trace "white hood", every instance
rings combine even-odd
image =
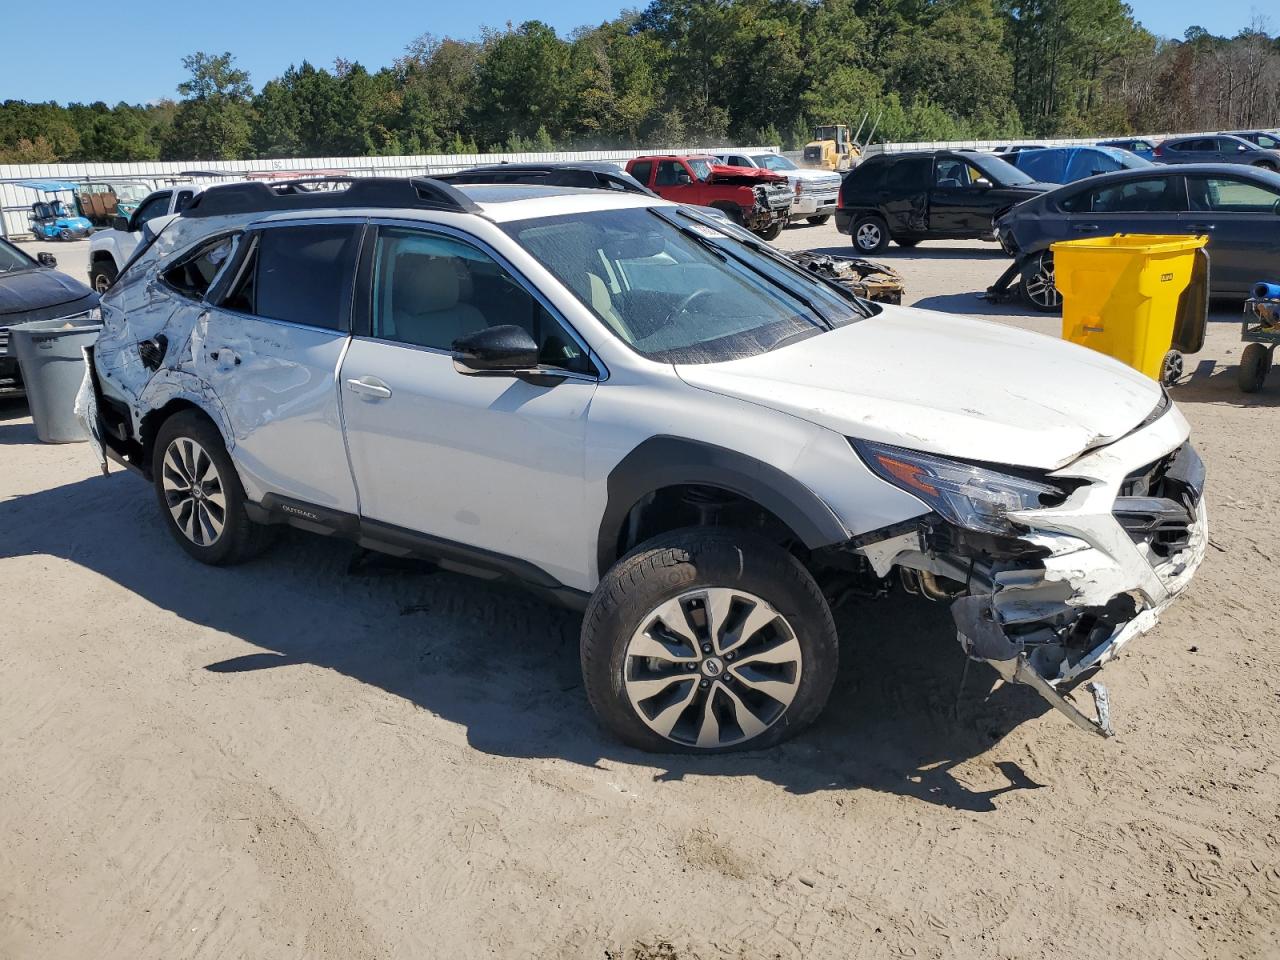
[[[886,307],[881,314],[755,357],[719,363],[677,365],[677,373],[690,385],[782,411],[847,435],[964,459],[1048,469],[1060,468],[1086,450],[1123,436],[1141,423],[1156,407],[1162,396],[1158,383],[1105,355],[1054,338],[994,323],[910,308]]]

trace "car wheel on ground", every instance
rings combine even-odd
[[[819,715],[829,696],[838,661],[837,633],[827,602],[810,573],[789,553],[749,532],[726,529],[688,528],[659,536],[639,546],[605,573],[588,606],[582,627],[581,654],[584,682],[590,703],[602,723],[630,746],[661,752],[720,752],[767,747],[803,729]]]
[[[1237,374],[1238,388],[1245,393],[1254,393],[1261,390],[1269,373],[1272,361],[1272,353],[1268,347],[1259,343],[1250,343],[1244,348]]]
[[[155,491],[165,525],[177,542],[195,559],[211,565],[233,564],[249,559],[262,551],[273,540],[274,528],[251,522],[245,508],[245,495],[235,469],[226,451],[221,434],[207,417],[198,411],[188,410],[173,415],[160,426],[153,449],[152,472]]]
[[[1170,350],[1165,355],[1162,361],[1160,377],[1160,382],[1166,386],[1172,386],[1181,378],[1184,372],[1184,359],[1182,354],[1175,350]]]
[[[100,294],[105,293],[118,275],[117,267],[113,261],[102,259],[93,264],[90,271],[90,284],[94,291]]]
[[[825,215],[815,216],[806,218],[808,224],[815,226],[820,226],[826,224],[831,218],[830,213]]]
[[[887,225],[883,219],[876,215],[864,215],[856,220],[851,231],[853,244],[861,253],[877,253],[887,248],[889,237]]]
[[[756,234],[766,241],[771,241],[777,238],[785,225],[783,222],[777,222],[761,230]]]
[[[1061,310],[1061,296],[1055,285],[1053,258],[1052,252],[1046,250],[1035,256],[1024,266],[1019,282],[1019,291],[1023,300],[1027,305],[1040,312],[1052,313]]]

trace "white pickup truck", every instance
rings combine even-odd
[[[743,152],[730,152],[718,154],[717,159],[726,164],[734,166],[763,168],[787,177],[795,196],[790,213],[790,221],[806,220],[815,225],[826,223],[835,212],[838,202],[838,194],[842,179],[841,175],[831,171],[802,168],[778,153],[762,151],[749,153]]]
[[[90,241],[89,284],[100,295],[110,286],[136,249],[142,237],[143,226],[152,220],[173,215],[183,210],[202,188],[194,184],[180,184],[156,191],[147,196],[129,217],[117,216],[111,229],[95,232]]]

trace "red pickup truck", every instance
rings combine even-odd
[[[733,220],[767,240],[775,239],[787,222],[794,195],[786,177],[765,169],[722,165],[712,156],[651,155],[634,158],[627,163],[626,172],[665,199],[680,203],[713,207],[721,210]]]

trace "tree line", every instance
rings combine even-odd
[[[1122,0],[653,0],[646,7],[564,36],[537,19],[463,39],[422,34],[392,65],[375,70],[341,59],[327,69],[304,61],[256,88],[231,53],[194,53],[181,60],[189,76],[177,88],[178,97],[145,105],[0,102],[0,163],[463,153],[736,142],[800,145],[815,123],[846,122],[877,141],[1113,135],[1146,131],[1274,126],[1280,122],[1280,41],[1260,23],[1229,38],[1192,26],[1181,40],[1160,40],[1142,27]]]

